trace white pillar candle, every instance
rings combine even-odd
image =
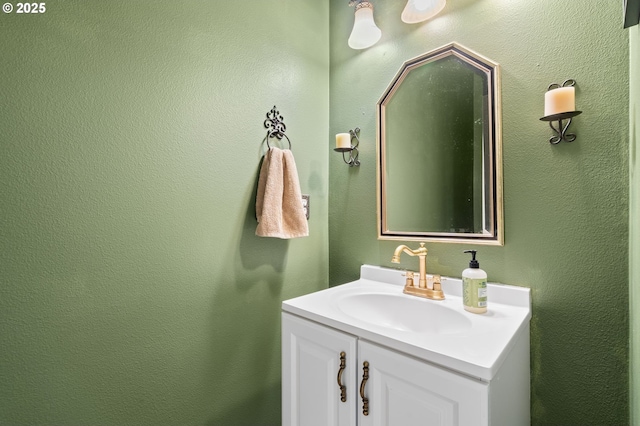
[[[338,133],[340,134],[336,134],[336,148],[351,148],[351,138],[349,133]]]
[[[546,116],[558,114],[566,112],[575,111],[575,87],[562,87],[550,90],[545,93],[545,104],[544,115]]]

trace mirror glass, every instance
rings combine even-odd
[[[378,205],[379,239],[472,242],[482,244],[503,244],[502,205],[502,185],[499,96],[499,72],[497,64],[457,44],[453,43],[404,63],[379,101],[377,107],[378,129]]]

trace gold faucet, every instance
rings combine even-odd
[[[420,247],[414,250],[405,245],[398,246],[394,252],[391,262],[394,263],[399,263],[402,252],[409,254],[411,256],[419,256],[419,280],[418,287],[413,286],[413,282],[412,273],[410,278],[408,273],[407,282],[404,289],[404,293],[435,300],[444,300],[444,294],[441,288],[440,276],[434,276],[433,281],[429,284],[426,273],[426,259],[428,251],[425,247],[425,243],[420,243]]]

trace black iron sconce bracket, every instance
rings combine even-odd
[[[359,154],[358,148],[359,144],[359,137],[360,129],[355,127],[355,130],[349,130],[350,137],[351,141],[351,146],[342,148],[334,148],[334,151],[341,152],[343,157],[343,161],[351,167],[360,165],[360,161],[358,160]],[[345,157],[345,153],[349,152],[349,157],[348,161]],[[355,144],[352,142],[355,138]]]
[[[572,121],[572,118],[582,113],[582,111],[577,111],[566,111],[548,115],[539,119],[543,121],[549,122],[549,125],[556,135],[549,137],[549,142],[554,145],[558,144],[562,141],[568,142],[572,142],[576,139],[576,135],[572,133],[568,133],[567,131]],[[555,83],[549,84],[547,91],[561,88],[572,87],[576,84],[576,81],[572,79],[568,79],[561,84]],[[556,121],[557,123],[557,127],[553,126]],[[564,122],[565,120],[568,120],[565,125]]]

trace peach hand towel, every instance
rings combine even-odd
[[[291,150],[272,147],[265,155],[261,168],[259,176],[256,204],[256,213],[258,224],[256,231],[256,236],[286,239],[308,236],[309,232],[306,217],[304,213],[297,169]]]

